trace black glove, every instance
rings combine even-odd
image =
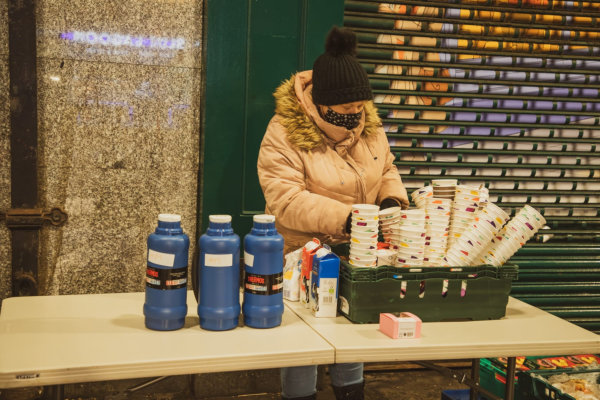
[[[393,207],[398,207],[402,205],[396,200],[392,198],[387,198],[383,200],[380,205],[380,210],[381,210]]]
[[[351,232],[352,214],[353,213],[350,213],[347,218],[346,223],[345,229],[346,233],[350,234]]]

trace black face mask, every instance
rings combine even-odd
[[[349,130],[355,128],[359,123],[362,115],[362,111],[354,114],[341,114],[334,111],[330,108],[328,108],[327,112],[323,115],[323,119],[327,122],[337,126],[344,127]]]

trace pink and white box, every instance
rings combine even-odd
[[[402,338],[403,339],[412,339],[420,337],[422,322],[420,318],[409,312],[402,312],[398,313],[380,313],[379,329],[381,332],[394,339]]]

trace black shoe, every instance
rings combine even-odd
[[[344,386],[340,387],[333,386],[334,393],[337,400],[364,400],[364,380],[363,382],[351,385]]]

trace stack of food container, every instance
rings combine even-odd
[[[391,207],[379,211],[379,221],[380,231],[383,237],[385,243],[390,243],[392,240],[394,235],[398,235],[398,229],[400,225],[402,216],[401,211],[402,211],[401,207]],[[391,248],[383,248],[377,250],[377,265],[393,265],[395,262],[396,251],[393,247]]]
[[[361,267],[372,267],[377,265],[377,246],[379,231],[379,207],[375,205],[365,204],[354,204],[352,207],[351,228],[350,251],[349,263],[354,266]]]
[[[417,207],[418,208],[424,208],[426,199],[429,198],[433,197],[433,190],[432,186],[426,186],[412,192],[411,195],[413,201]]]
[[[526,204],[495,236],[484,250],[478,256],[479,263],[497,266],[501,266],[525,244],[546,222],[543,216],[537,210]]]
[[[399,233],[397,231],[401,223],[402,213],[401,215],[402,210],[401,207],[393,207],[385,209],[379,211],[379,222],[380,230],[385,242],[391,242],[392,236]]]
[[[411,193],[416,209],[402,210],[399,206],[380,210],[378,206],[366,204],[356,204],[352,206],[352,223],[350,253],[350,264],[362,267],[371,267],[385,265],[394,265],[398,267],[427,266],[465,266],[485,264],[501,266],[545,224],[544,217],[531,206],[525,205],[511,220],[507,213],[489,200],[488,189],[482,186],[458,185],[455,179],[432,180],[432,185],[420,188]],[[379,232],[383,237],[385,249],[378,249]]]
[[[452,201],[454,199],[456,187],[458,183],[456,179],[439,179],[437,180],[432,180],[432,187],[433,197],[438,198],[448,199]]]
[[[401,210],[401,222],[397,227],[397,235],[393,236],[390,242],[393,248],[397,250],[396,256],[395,265],[399,267],[410,266],[419,266],[423,265],[424,258],[425,238],[425,211],[420,209]]]
[[[495,204],[488,202],[485,207],[478,211],[475,215],[473,223],[463,233],[448,249],[445,259],[449,266],[470,266],[476,258],[488,245],[492,239],[509,219],[509,215]]]
[[[453,245],[456,240],[460,238],[461,234],[470,227],[478,210],[479,210],[481,202],[481,195],[478,189],[479,188],[460,185],[456,187],[456,194],[452,206],[452,212],[449,235],[449,247]]]
[[[446,253],[448,235],[452,201],[453,200],[441,198],[429,197],[426,201],[424,209],[425,215],[425,229],[426,233],[424,265],[429,266],[438,266],[443,263],[443,259]]]

